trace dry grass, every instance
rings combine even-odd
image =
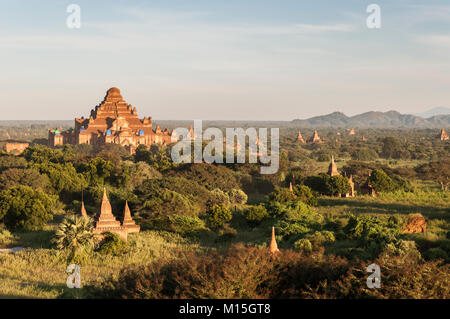
[[[52,248],[30,248],[13,254],[0,254],[0,298],[56,298],[68,289],[65,283],[68,275],[65,273],[66,265],[64,253]],[[112,276],[116,277],[124,266],[135,264],[142,264],[150,262],[156,259],[172,258],[178,249],[188,250],[199,249],[198,245],[189,243],[179,236],[170,233],[150,231],[145,231],[138,234],[130,235],[128,243],[128,251],[120,256],[104,255],[94,252],[89,253],[86,264],[81,266],[82,285],[91,285],[97,281],[101,281],[106,277]]]

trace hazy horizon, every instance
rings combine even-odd
[[[381,29],[368,29],[366,23],[368,2],[352,0],[341,3],[328,0],[315,3],[293,1],[188,1],[97,1],[49,1],[42,3],[9,0],[0,2],[0,32],[2,71],[1,81],[2,93],[2,120],[71,120],[76,117],[88,117],[91,110],[102,101],[107,89],[114,86],[119,88],[125,100],[137,108],[139,117],[151,116],[156,120],[228,120],[289,121],[323,115],[338,111],[350,116],[371,111],[397,111],[403,114],[414,114],[450,105],[447,85],[450,81],[450,37],[446,31],[450,26],[450,5],[442,0],[429,1],[425,4],[411,0],[393,3],[385,0],[373,2],[381,6]],[[71,2],[81,6],[81,29],[69,29],[66,25],[67,7]]]

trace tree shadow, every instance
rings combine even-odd
[[[15,245],[19,245],[28,248],[51,248],[51,240],[54,235],[54,230],[39,230],[41,231],[19,232],[13,234],[19,238],[16,241]]]

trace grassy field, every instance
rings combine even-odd
[[[28,248],[13,254],[0,254],[0,298],[56,298],[61,296],[65,293],[76,293],[76,290],[68,289],[66,285],[67,274],[64,272],[67,266],[65,262],[66,255],[52,248]],[[128,242],[127,252],[118,256],[108,255],[103,255],[93,252],[88,255],[87,262],[82,266],[82,285],[91,285],[98,281],[102,281],[111,275],[118,274],[123,267],[135,264],[145,264],[157,259],[171,258],[178,249],[201,249],[197,244],[191,243],[177,235],[171,233],[151,231],[145,231],[138,234],[130,235]],[[43,234],[35,234],[39,241]]]
[[[8,246],[23,246],[28,248],[16,253],[0,253],[0,298],[50,298],[67,297],[72,298],[83,297],[83,290],[68,289],[65,283],[67,276],[65,272],[67,255],[51,247],[50,240],[58,223],[64,216],[58,215],[43,231],[15,234],[15,239]],[[83,285],[93,285],[111,276],[116,277],[124,266],[144,264],[160,259],[174,258],[180,250],[200,250],[213,247],[220,248],[239,242],[266,247],[270,238],[271,221],[264,222],[258,227],[250,228],[246,223],[242,213],[246,206],[239,206],[230,225],[237,230],[237,235],[230,241],[224,244],[217,241],[209,235],[185,238],[175,233],[152,231],[143,231],[129,236],[127,252],[117,256],[111,255],[103,255],[92,251],[81,268]],[[446,239],[446,235],[450,227],[449,193],[424,190],[420,190],[413,193],[399,193],[385,194],[378,197],[358,196],[354,198],[342,198],[320,197],[317,211],[325,216],[333,216],[346,221],[350,215],[374,215],[384,218],[394,215],[403,216],[413,213],[421,213],[427,220],[427,234],[408,235],[409,240],[415,240],[419,247],[433,247],[438,242]],[[334,245],[338,248],[346,245],[346,243],[337,241]],[[280,248],[289,248],[284,243],[280,243]]]

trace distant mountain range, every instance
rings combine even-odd
[[[449,115],[450,113],[450,108],[446,107],[437,107],[435,108],[434,108],[422,113],[417,113],[413,115],[415,115],[424,118],[429,118],[438,115]]]
[[[336,112],[326,115],[314,117],[302,120],[298,119],[291,121],[295,126],[308,127],[368,127],[391,128],[397,127],[420,128],[432,128],[441,127],[445,128],[450,126],[450,114],[436,115],[426,118],[420,116],[409,114],[402,114],[396,111],[380,112],[372,111],[349,117],[340,112]]]

